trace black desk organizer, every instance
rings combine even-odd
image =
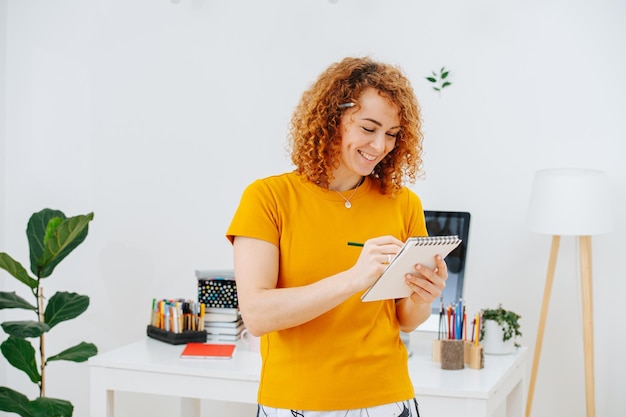
[[[193,342],[205,343],[207,339],[207,333],[205,330],[201,331],[184,331],[181,333],[176,333],[168,331],[149,325],[147,327],[147,336],[169,344],[178,345]]]

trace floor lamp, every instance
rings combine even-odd
[[[528,213],[528,228],[534,232],[552,235],[552,242],[533,361],[526,408],[526,417],[530,416],[536,379],[552,286],[561,236],[577,236],[579,244],[583,323],[583,337],[586,405],[587,417],[595,417],[593,313],[592,298],[592,268],[591,235],[606,233],[612,229],[607,178],[602,171],[585,169],[548,169],[535,172]]]

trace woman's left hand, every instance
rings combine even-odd
[[[438,299],[446,286],[446,281],[448,277],[448,271],[447,266],[444,260],[441,256],[437,255],[435,259],[436,261],[436,267],[433,269],[428,268],[423,265],[419,264],[415,266],[415,273],[407,274],[405,278],[406,283],[413,291],[410,297],[413,302],[420,304],[429,304]]]

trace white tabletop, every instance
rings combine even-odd
[[[527,348],[521,347],[511,354],[507,355],[485,355],[484,368],[479,370],[467,368],[460,370],[442,370],[440,363],[433,362],[430,356],[414,355],[409,359],[409,372],[415,388],[416,396],[425,395],[485,399],[490,398],[508,379],[509,374],[518,371],[518,368],[524,364]]]
[[[179,355],[185,345],[172,345],[148,338],[98,355],[89,360],[89,366],[162,373],[176,375],[185,375],[245,381],[258,382],[261,365],[260,355],[247,349],[245,345],[239,342],[232,359],[181,359]],[[472,398],[488,398],[506,378],[506,372],[513,372],[522,362],[526,354],[526,348],[522,347],[512,354],[506,355],[485,355],[485,368],[478,370],[467,368],[460,370],[442,370],[439,363],[433,362],[429,356],[421,355],[413,355],[409,360],[409,371],[417,394]]]
[[[261,359],[259,354],[248,350],[242,343],[238,344],[232,359],[183,359],[179,357],[185,345],[171,345],[154,339],[146,338],[139,341],[98,355],[89,359],[89,365],[93,367],[100,367],[179,375],[183,374],[193,376],[252,381],[258,382],[261,365]]]

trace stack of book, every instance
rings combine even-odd
[[[237,341],[240,337],[242,331],[245,327],[240,312],[238,308],[222,308],[208,307],[205,312],[204,321],[204,329],[207,333],[207,341],[222,341],[227,342]]]
[[[198,302],[205,304],[205,313],[203,322],[208,341],[217,341],[230,342],[238,340],[242,331],[245,327],[238,307],[238,302],[234,272],[231,270],[196,270],[196,277],[198,281]]]

